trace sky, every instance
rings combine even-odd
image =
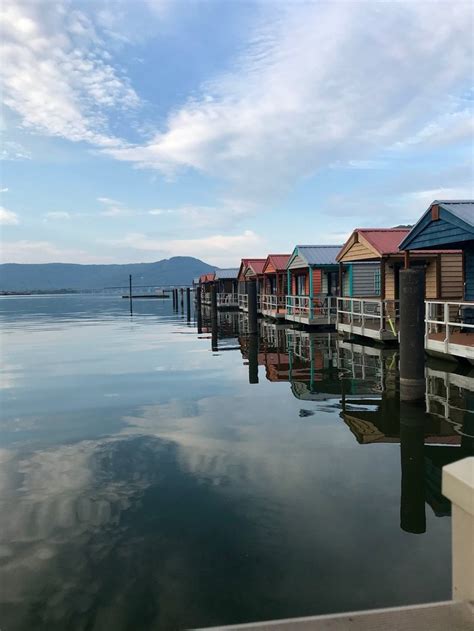
[[[296,244],[343,243],[354,227],[384,227],[415,222],[433,200],[474,198],[473,91],[474,66],[473,3],[457,1],[359,1],[129,0],[1,0],[2,165],[0,185],[1,262],[148,263],[173,256],[195,256],[216,266],[238,266],[241,258],[291,252]]]

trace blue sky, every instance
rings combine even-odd
[[[473,198],[473,11],[472,2],[271,2],[164,0],[24,1],[2,0],[2,157],[0,215],[3,262],[60,262],[101,263],[152,261],[175,255],[193,255],[218,266],[237,265],[241,257],[291,251],[295,243],[342,243],[354,227],[378,227],[414,222],[434,198]]]

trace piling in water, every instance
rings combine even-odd
[[[257,319],[258,316],[257,311],[257,289],[255,280],[248,280],[247,283],[248,309],[249,333],[252,335],[256,335],[258,332]]]
[[[424,331],[424,271],[415,269],[400,270],[400,392],[401,400],[407,401],[420,399],[424,397],[425,385],[424,373],[425,369]]]

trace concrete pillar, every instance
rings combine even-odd
[[[474,601],[474,457],[469,457],[443,467],[442,482],[442,492],[452,503],[452,564],[453,600],[460,601]]]
[[[424,296],[425,292],[424,271],[415,269],[400,270],[400,317],[399,322],[400,344],[400,390],[401,400],[407,401],[420,399],[424,397],[425,389],[425,380],[424,319]]]
[[[248,338],[248,378],[250,384],[258,384],[259,380],[258,375],[258,358],[259,342],[258,335],[250,334]]]
[[[190,289],[188,286],[186,289],[186,302],[187,316],[187,320],[190,321],[191,319],[191,304]]]
[[[247,283],[248,309],[249,332],[252,336],[258,333],[258,329],[257,320],[258,316],[257,307],[257,288],[255,280],[248,280]]]
[[[400,402],[400,441],[401,475],[400,525],[403,530],[411,533],[420,534],[426,532],[424,447],[425,425],[425,412],[424,407],[417,407],[415,404]]]

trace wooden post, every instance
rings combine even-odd
[[[343,280],[344,266],[342,261],[340,262],[339,263],[339,293],[339,297],[343,297]]]
[[[130,314],[132,317],[133,313],[133,304],[132,285],[132,276],[130,273],[129,278],[129,298]]]
[[[187,316],[187,320],[190,321],[191,319],[191,306],[190,289],[188,286],[186,289],[186,298]]]
[[[217,320],[218,309],[217,308],[217,292],[216,287],[213,283],[210,288],[211,298],[211,318]]]
[[[181,311],[183,314],[184,310],[184,289],[182,288],[180,288],[180,295]]]

